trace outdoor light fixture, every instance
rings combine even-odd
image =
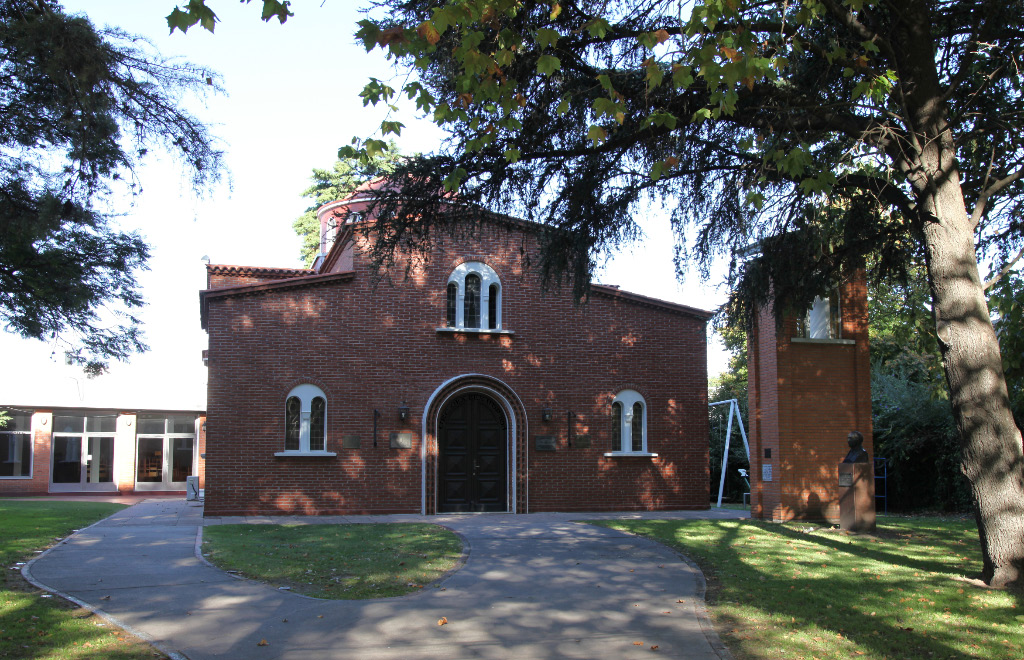
[[[400,421],[404,422],[408,419],[409,413],[409,408],[407,404],[403,400],[402,404],[398,408],[398,416]]]
[[[553,414],[551,408],[542,408],[542,421],[547,422],[551,422]]]
[[[379,418],[381,417],[380,413],[377,409],[373,409],[373,446],[377,448],[377,433],[378,429],[377,424]]]

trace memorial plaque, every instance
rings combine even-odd
[[[839,479],[839,487],[853,487],[853,473],[841,473],[838,475]]]
[[[412,448],[412,432],[392,432],[390,435],[390,447],[395,448],[408,449]]]
[[[591,448],[591,439],[589,434],[583,434],[575,436],[573,445],[578,448]]]
[[[535,435],[535,448],[539,451],[556,451],[556,438],[552,435]]]
[[[762,482],[772,482],[772,464],[762,464]]]
[[[360,436],[355,434],[348,434],[343,436],[342,441],[342,447],[346,449],[356,449],[360,448],[361,441],[360,440]]]

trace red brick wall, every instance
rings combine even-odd
[[[796,332],[796,319],[788,319],[778,331],[772,313],[764,310],[749,338],[748,394],[750,403],[752,516],[777,521],[803,519],[838,521],[838,490],[836,466],[848,452],[846,437],[850,431],[857,430],[864,434],[866,448],[873,457],[867,305],[864,272],[859,270],[841,290],[842,337],[855,343],[805,343],[791,340]],[[762,481],[762,467],[771,464],[773,482]],[[771,458],[765,458],[765,449],[772,449]]]
[[[568,291],[541,292],[538,276],[524,265],[523,254],[536,256],[536,240],[517,228],[487,224],[461,247],[439,246],[426,265],[385,280],[374,278],[361,254],[356,254],[352,279],[249,295],[208,298],[209,366],[206,513],[210,515],[253,513],[352,513],[419,512],[421,505],[421,442],[428,448],[428,508],[433,508],[433,422],[438,410],[426,410],[428,399],[446,381],[467,374],[483,374],[489,378],[465,380],[508,393],[516,429],[518,511],[542,511],[706,508],[708,504],[708,460],[705,323],[702,316],[624,301],[613,294],[595,293],[586,306],[574,307]],[[455,264],[480,257],[501,276],[503,328],[516,334],[498,335],[436,332],[445,320],[445,284]],[[290,389],[300,383],[314,383],[327,394],[327,449],[338,454],[328,458],[274,457],[283,447],[284,399]],[[610,411],[612,398],[622,389],[636,389],[645,397],[648,409],[648,449],[658,457],[604,457],[611,450]],[[567,411],[576,413],[574,434],[589,434],[591,448],[568,447]],[[389,449],[391,431],[413,431],[413,449]],[[533,445],[535,434],[558,436],[557,452],[537,452]],[[341,448],[343,435],[360,435],[360,449]],[[373,409],[380,410],[377,448],[372,447]],[[400,424],[396,410],[404,402],[410,407],[410,420]],[[551,423],[541,421],[543,407],[556,413]],[[430,423],[424,439],[421,425],[425,414]]]

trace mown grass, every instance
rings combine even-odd
[[[647,536],[675,548],[698,563],[709,580],[708,608],[722,638],[738,660],[772,658],[815,660],[861,658],[901,660],[1019,660],[1024,657],[1024,597],[1019,593],[991,590],[966,577],[981,572],[977,531],[972,521],[931,518],[882,518],[876,536],[848,535],[835,529],[815,528],[808,524],[773,524],[756,521],[604,521],[595,523]]]
[[[76,529],[84,527],[121,509],[123,505],[94,502],[31,501],[0,501],[0,562],[4,575],[0,590],[0,658],[27,658],[53,660],[78,660],[87,659],[135,660],[165,657],[143,642],[112,626],[90,612],[40,590],[24,581],[15,566],[36,556],[35,551],[46,548]]]
[[[203,552],[207,559],[221,568],[303,594],[326,599],[361,599],[397,596],[415,591],[439,579],[455,567],[461,556],[461,542],[455,534],[435,524],[400,524],[300,525],[227,525],[204,527]]]

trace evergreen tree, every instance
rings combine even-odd
[[[179,155],[197,191],[219,179],[222,160],[206,127],[179,105],[181,95],[215,89],[215,75],[206,69],[160,57],[143,41],[115,29],[97,29],[85,16],[69,16],[52,0],[4,0],[0,2],[0,285],[0,319],[7,330],[28,338],[65,340],[72,357],[92,371],[101,370],[108,359],[123,359],[146,348],[133,310],[144,304],[135,278],[149,257],[148,247],[138,233],[118,231],[102,210],[114,194],[141,191],[135,171],[148,150],[162,146]]]
[[[401,160],[400,153],[396,144],[391,141],[383,151],[364,162],[354,158],[339,158],[330,169],[313,168],[311,177],[312,185],[303,192],[303,196],[309,198],[312,202],[302,215],[293,222],[293,229],[302,239],[301,258],[307,265],[311,265],[319,252],[321,243],[320,225],[315,212],[324,204],[344,198],[362,184],[376,177],[392,172]]]

